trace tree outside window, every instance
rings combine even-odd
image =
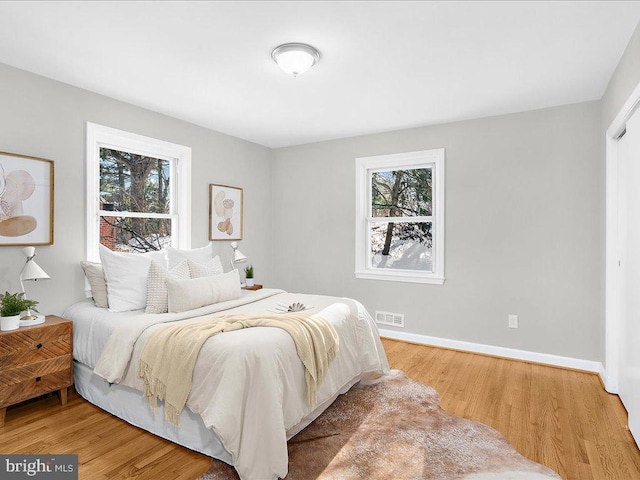
[[[432,227],[431,216],[432,194],[432,172],[430,168],[419,168],[417,169],[393,170],[371,173],[372,197],[371,207],[373,219],[386,221],[373,223],[371,229],[371,244],[372,266],[376,268],[398,268],[432,271]],[[415,221],[418,217],[430,221]]]
[[[100,261],[99,244],[113,250],[137,253],[159,250],[166,246],[177,248],[191,248],[191,148],[181,145],[105,126],[87,122],[86,127],[87,230],[86,241],[86,260]]]
[[[356,277],[361,278],[377,278],[402,281],[413,281],[425,283],[442,283],[444,279],[443,273],[444,254],[443,218],[444,150],[426,151],[368,157],[357,159],[357,210]]]
[[[100,243],[113,250],[137,253],[159,250],[171,243],[171,164],[169,160],[140,155],[125,151],[101,147],[100,152]]]

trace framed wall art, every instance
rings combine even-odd
[[[53,245],[54,209],[54,161],[22,155],[0,152],[0,246],[33,245]]]
[[[224,185],[209,184],[209,240],[242,240],[243,216],[243,188]]]

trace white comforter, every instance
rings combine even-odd
[[[234,465],[243,480],[263,480],[285,477],[288,470],[287,433],[315,408],[306,406],[304,369],[291,338],[285,331],[277,328],[256,327],[214,336],[204,344],[194,370],[192,388],[186,406],[200,416],[206,426],[214,431],[233,459]],[[316,406],[324,403],[355,378],[366,372],[388,372],[388,364],[374,322],[361,304],[349,299],[311,295],[289,294],[280,290],[264,289],[237,300],[199,309],[183,314],[137,315],[114,329],[93,371],[108,381],[143,390],[143,383],[136,375],[139,359],[149,334],[162,323],[190,319],[269,310],[279,303],[303,302],[333,324],[339,336],[340,346],[337,358],[332,363],[327,377],[318,390]]]

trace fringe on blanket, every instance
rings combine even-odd
[[[164,401],[166,397],[166,385],[156,377],[152,375],[153,368],[141,359],[139,365],[138,377],[142,378],[144,382],[144,397],[147,401],[155,414],[157,414],[158,400]],[[179,425],[181,412],[174,406],[169,403],[165,402],[164,407],[164,420],[175,425]]]

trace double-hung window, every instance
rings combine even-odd
[[[190,248],[190,190],[191,148],[91,123],[87,123],[87,192],[88,197],[87,218],[87,259],[98,260],[98,245],[102,244],[111,250],[134,253],[140,253],[162,249],[167,246]]]
[[[356,159],[356,261],[355,274],[357,278],[440,284],[444,283],[444,149],[431,150],[360,158]]]

